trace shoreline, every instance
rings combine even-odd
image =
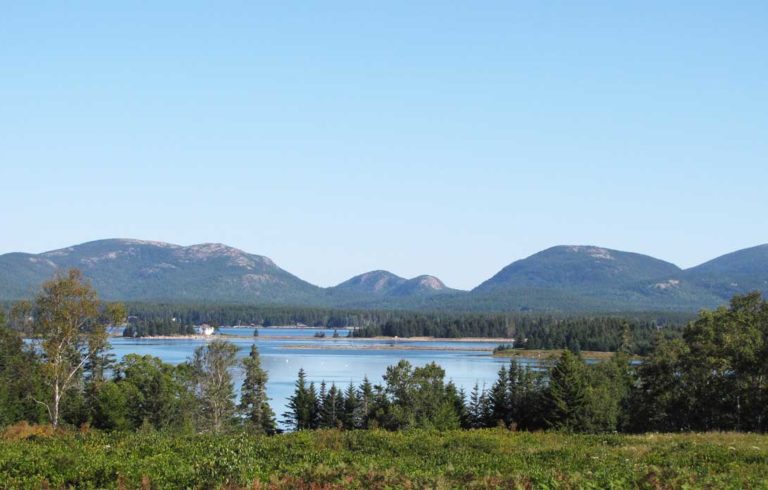
[[[513,339],[497,338],[477,338],[399,337],[378,336],[374,337],[310,337],[270,335],[257,336],[243,335],[166,335],[134,337],[111,336],[115,338],[122,338],[136,340],[186,340],[209,341],[217,339],[231,339],[235,340],[252,339],[256,341],[260,339],[267,340],[292,340],[298,342],[310,340],[315,341],[342,341],[363,342],[373,340],[390,342],[385,344],[355,345],[336,345],[319,343],[313,344],[287,344],[280,346],[281,349],[296,350],[359,350],[456,351],[487,353],[496,358],[518,358],[547,361],[556,361],[564,349],[517,349],[493,352],[494,347],[490,346],[464,347],[447,345],[443,346],[426,346],[417,344],[429,342],[458,343],[510,343]],[[581,355],[584,359],[595,360],[608,360],[616,353],[597,351],[582,351]],[[634,361],[642,358],[635,355],[629,358]]]
[[[211,335],[191,334],[193,335],[162,335],[135,337],[124,337],[120,335],[112,335],[113,338],[150,339],[167,340],[195,340],[220,339],[232,338],[235,339],[246,339],[291,340],[305,340],[328,341],[340,340],[351,341],[368,341],[373,340],[409,343],[430,342],[463,343],[496,343],[500,344],[511,343],[514,339],[498,338],[483,338],[473,337],[451,338],[427,337],[389,337],[385,336],[365,337],[349,337],[347,336],[335,337],[328,335],[324,337],[315,337],[311,336],[305,337],[286,335],[261,335],[257,336],[247,335],[219,334]]]
[[[325,349],[342,350],[395,350],[399,351],[403,350],[414,351],[446,351],[492,352],[492,348],[474,347],[435,346],[400,345],[382,344],[376,344],[359,346],[347,345],[330,346],[299,344],[290,344],[281,346],[282,349],[297,350],[321,350]]]

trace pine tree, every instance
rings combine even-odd
[[[333,382],[331,386],[323,396],[324,382],[321,389],[321,394],[320,398],[322,402],[320,414],[320,428],[337,428],[342,420],[340,418],[343,413],[343,402],[341,394]],[[341,411],[339,409],[341,404]]]
[[[262,369],[260,357],[255,343],[251,348],[249,356],[242,361],[245,376],[241,390],[241,401],[239,407],[249,426],[256,432],[271,434],[275,432],[276,428],[274,413],[269,405],[266,390],[266,384],[268,380],[268,373]]]
[[[314,428],[315,423],[314,420],[317,409],[315,406],[316,402],[316,393],[314,393],[314,384],[307,385],[305,372],[302,367],[298,373],[298,378],[295,384],[295,390],[293,395],[288,399],[287,410],[283,415],[285,424],[295,430],[304,430]]]
[[[483,427],[486,424],[483,416],[483,397],[479,387],[479,384],[476,382],[473,387],[472,391],[470,393],[469,401],[467,405],[467,417],[468,427],[474,429]]]
[[[359,389],[357,413],[355,417],[356,421],[355,428],[365,429],[369,428],[369,422],[374,410],[374,389],[367,376],[365,376]]]
[[[510,383],[510,374],[504,365],[499,369],[497,380],[492,387],[488,396],[489,400],[491,425],[495,426],[501,423],[507,427],[511,421],[511,412],[509,387]],[[511,367],[516,365],[513,359]]]
[[[316,429],[320,427],[320,420],[322,404],[322,400],[318,395],[316,387],[314,382],[310,382],[308,392],[308,400],[307,404],[309,413],[309,429]]]
[[[588,382],[586,374],[586,367],[580,357],[567,350],[565,350],[551,371],[549,387],[546,393],[547,407],[545,419],[550,427],[570,431],[586,430],[586,413],[588,406],[588,400],[587,396]]]
[[[343,424],[345,429],[355,429],[360,425],[359,420],[359,410],[360,402],[358,396],[358,392],[351,380],[349,385],[344,393],[344,401]]]

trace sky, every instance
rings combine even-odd
[[[217,241],[272,258],[279,266],[317,285],[329,286],[368,270],[385,269],[406,277],[432,273],[452,287],[470,289],[513,261],[558,244],[589,244],[648,254],[688,267],[731,251],[768,242],[768,1],[643,1],[395,2],[8,2],[0,22],[0,252],[40,252],[92,240],[117,237],[166,241],[182,245]]]

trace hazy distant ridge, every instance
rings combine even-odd
[[[208,301],[259,304],[286,304],[314,306],[474,310],[479,311],[510,310],[609,311],[649,310],[692,310],[724,304],[733,294],[768,289],[768,244],[731,253],[686,270],[668,262],[644,255],[592,246],[556,246],[512,263],[468,293],[450,288],[438,278],[428,275],[407,279],[382,270],[361,274],[330,288],[315,286],[280,268],[271,259],[217,243],[183,246],[159,242],[125,239],[108,239],[90,242],[40,254],[12,253],[0,255],[0,300],[13,300],[33,295],[42,282],[59,270],[75,267],[82,269],[104,299],[130,301]]]

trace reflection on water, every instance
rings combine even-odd
[[[299,368],[304,368],[309,381],[334,383],[344,386],[352,382],[358,385],[366,374],[373,384],[380,383],[387,367],[404,358],[418,366],[434,361],[445,369],[447,378],[469,391],[476,382],[489,387],[494,382],[498,370],[508,359],[493,358],[490,351],[498,342],[420,342],[376,339],[352,340],[343,337],[349,332],[339,329],[340,338],[315,339],[314,333],[321,330],[330,338],[334,330],[320,329],[291,329],[259,328],[259,337],[253,337],[253,328],[222,328],[220,338],[225,338],[238,346],[240,358],[246,356],[253,342],[258,346],[263,366],[269,373],[268,391],[272,406],[279,419],[285,410],[287,399],[292,393]],[[129,353],[157,356],[167,363],[178,364],[190,358],[194,349],[208,341],[200,339],[136,339],[118,337],[111,340],[112,350],[118,359]],[[408,350],[414,347],[447,347],[455,350]],[[242,381],[242,374],[239,369],[235,373],[236,388]],[[365,348],[386,345],[386,350]],[[481,347],[488,351],[477,351]],[[289,338],[268,338],[272,336]]]

